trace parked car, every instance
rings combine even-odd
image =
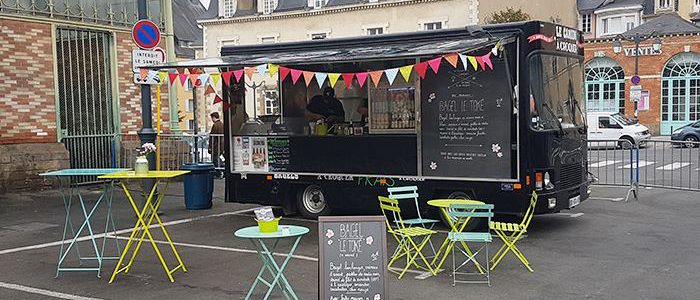
[[[636,121],[629,118],[620,113],[604,112],[589,112],[587,115],[589,148],[604,147],[629,147],[630,145],[643,146],[651,136],[649,129],[645,126],[640,124]]]
[[[673,141],[682,141],[685,143],[678,143],[685,147],[691,148],[700,146],[699,142],[700,140],[700,121],[696,121],[698,122],[691,123],[677,129],[672,132],[671,139]]]

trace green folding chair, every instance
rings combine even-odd
[[[452,251],[453,273],[453,287],[458,283],[487,283],[490,288],[491,284],[490,282],[489,257],[489,245],[492,240],[490,232],[487,228],[485,231],[457,232],[450,232],[448,235],[449,242],[453,244]],[[495,207],[491,204],[452,204],[449,208],[448,215],[452,218],[458,219],[481,218],[485,218],[490,222],[493,215],[492,209]],[[458,279],[458,275],[471,276],[483,276],[486,280],[464,280]],[[478,271],[470,272],[461,272],[460,269],[465,268],[469,262],[473,262]],[[465,243],[481,243],[481,247],[471,252],[465,245]],[[458,267],[456,264],[457,256],[459,253],[466,258]],[[486,263],[486,268],[481,268],[478,259],[480,253]],[[458,254],[455,253],[455,249],[458,249]]]
[[[412,265],[418,269],[425,270],[435,276],[436,272],[421,251],[429,241],[431,236],[437,232],[419,226],[413,227],[407,227],[403,222],[398,200],[385,197],[379,195],[378,200],[387,225],[387,230],[399,243],[398,251],[392,255],[392,257],[387,266],[388,270],[399,275],[400,280],[406,272]],[[403,257],[406,259],[406,266],[398,271],[392,269],[392,265]],[[396,220],[396,227],[392,226],[390,220]],[[425,264],[420,266],[418,259],[419,259]]]
[[[496,253],[492,259],[493,264],[491,269],[494,269],[508,252],[512,252],[523,264],[530,272],[534,272],[530,265],[530,263],[521,251],[517,248],[516,244],[522,237],[526,233],[533,216],[538,198],[537,193],[533,191],[529,206],[521,222],[517,223],[489,222],[490,229],[496,233],[503,242],[503,244]]]
[[[435,224],[439,223],[439,220],[424,218],[422,216],[418,201],[419,195],[417,186],[407,186],[403,187],[392,187],[388,188],[389,198],[399,200],[413,200],[417,214],[417,218],[405,219],[402,221],[407,227],[420,226],[424,228],[432,230]],[[436,250],[431,240],[428,243],[433,254],[425,257],[431,258],[435,256]],[[393,252],[395,253],[400,249],[398,248]]]

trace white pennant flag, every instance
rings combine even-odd
[[[257,72],[262,76],[264,76],[266,71],[267,71],[268,65],[269,64],[262,64],[257,66]]]
[[[386,75],[390,85],[392,85],[399,71],[399,68],[395,68],[391,69],[388,69],[384,71]]]
[[[319,87],[319,89],[321,89],[328,75],[327,73],[316,72],[315,74],[317,83]]]
[[[467,70],[467,56],[462,54],[458,54],[463,66],[465,71]]]

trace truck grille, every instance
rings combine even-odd
[[[577,185],[582,182],[582,164],[576,163],[577,164],[562,165],[560,181],[560,185],[562,189],[566,189]]]

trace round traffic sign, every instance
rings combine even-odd
[[[160,30],[158,26],[153,22],[149,20],[140,20],[135,23],[132,29],[132,36],[133,40],[140,48],[145,49],[151,49],[155,47],[159,44],[161,36]]]
[[[640,83],[641,79],[638,75],[634,75],[631,79],[631,81],[634,85],[638,85]]]

